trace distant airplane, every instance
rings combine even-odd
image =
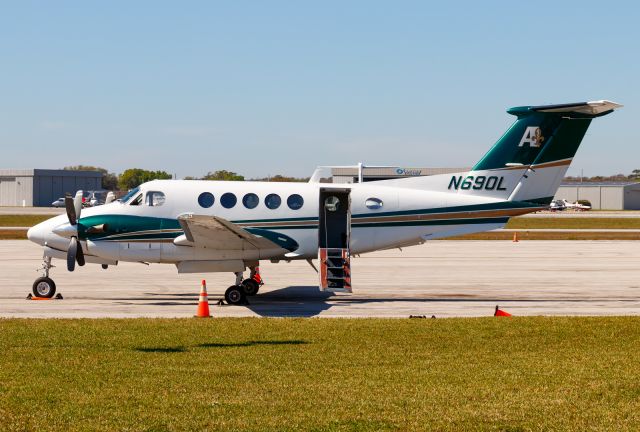
[[[563,211],[567,208],[563,200],[553,200],[549,205],[549,210],[553,212],[558,211]]]
[[[590,205],[582,204],[581,203],[576,201],[572,203],[565,199],[564,199],[562,200],[561,200],[564,206],[568,209],[570,209],[578,211],[586,211],[591,210],[592,207]]]
[[[57,289],[50,276],[52,258],[66,259],[68,270],[73,271],[76,264],[95,263],[107,268],[121,261],[174,264],[180,273],[230,272],[235,274],[235,282],[226,290],[225,299],[229,304],[240,304],[260,288],[259,260],[306,260],[314,267],[312,259],[318,259],[321,289],[351,292],[350,257],[355,254],[419,244],[428,240],[501,228],[512,217],[544,209],[549,206],[592,120],[622,106],[605,100],[558,105],[514,107],[507,111],[518,119],[469,172],[348,184],[322,183],[315,174],[309,183],[295,183],[157,180],[145,183],[129,192],[123,199],[92,208],[82,209],[82,190],[65,198],[66,213],[36,225],[28,231],[28,239],[44,247],[43,276],[33,283],[35,296],[52,297]],[[243,279],[246,268],[251,270],[250,277]]]

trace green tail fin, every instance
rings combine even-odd
[[[530,106],[510,108],[507,112],[518,117],[513,124],[480,161],[473,167],[473,171],[492,170],[513,166],[528,166],[543,163],[573,158],[593,118],[608,114],[622,105],[607,101],[598,101],[569,104],[540,106]]]

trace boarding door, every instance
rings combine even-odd
[[[324,291],[351,292],[350,251],[349,247],[350,241],[351,217],[349,189],[321,188],[319,196],[319,207],[318,254],[320,270],[320,289]]]

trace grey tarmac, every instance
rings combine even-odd
[[[41,264],[42,248],[27,241],[0,241],[0,317],[70,318],[89,317],[192,317],[196,310],[201,279],[206,278],[212,315],[216,317],[262,316],[269,317],[387,317],[404,318],[414,315],[445,317],[475,317],[492,315],[496,305],[515,315],[640,315],[640,242],[625,241],[431,241],[422,246],[378,252],[352,258],[353,294],[330,294],[318,291],[316,273],[305,261],[261,263],[261,272],[266,284],[247,306],[215,306],[233,279],[233,275],[223,273],[178,275],[173,265],[125,263],[105,270],[96,265],[86,265],[69,274],[63,261],[55,261],[51,275],[65,300],[35,301],[24,300],[38,274],[35,269]]]

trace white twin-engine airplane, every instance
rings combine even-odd
[[[176,180],[150,181],[131,191],[122,199],[98,207],[82,209],[82,193],[66,197],[66,213],[43,222],[28,230],[28,238],[44,247],[43,276],[33,283],[34,296],[52,297],[57,287],[49,277],[52,258],[67,260],[68,271],[74,271],[75,264],[96,263],[106,268],[121,261],[175,264],[179,273],[235,272],[235,283],[224,293],[228,304],[243,304],[247,296],[257,294],[261,281],[257,268],[261,259],[274,261],[300,259],[319,259],[320,288],[333,291],[351,291],[350,256],[378,250],[421,244],[427,240],[502,228],[511,217],[548,208],[593,118],[607,114],[622,106],[607,100],[559,105],[515,107],[507,111],[518,118],[470,172],[345,184],[322,183],[316,175],[308,183],[244,182]],[[250,277],[243,280],[245,268],[252,270]]]

